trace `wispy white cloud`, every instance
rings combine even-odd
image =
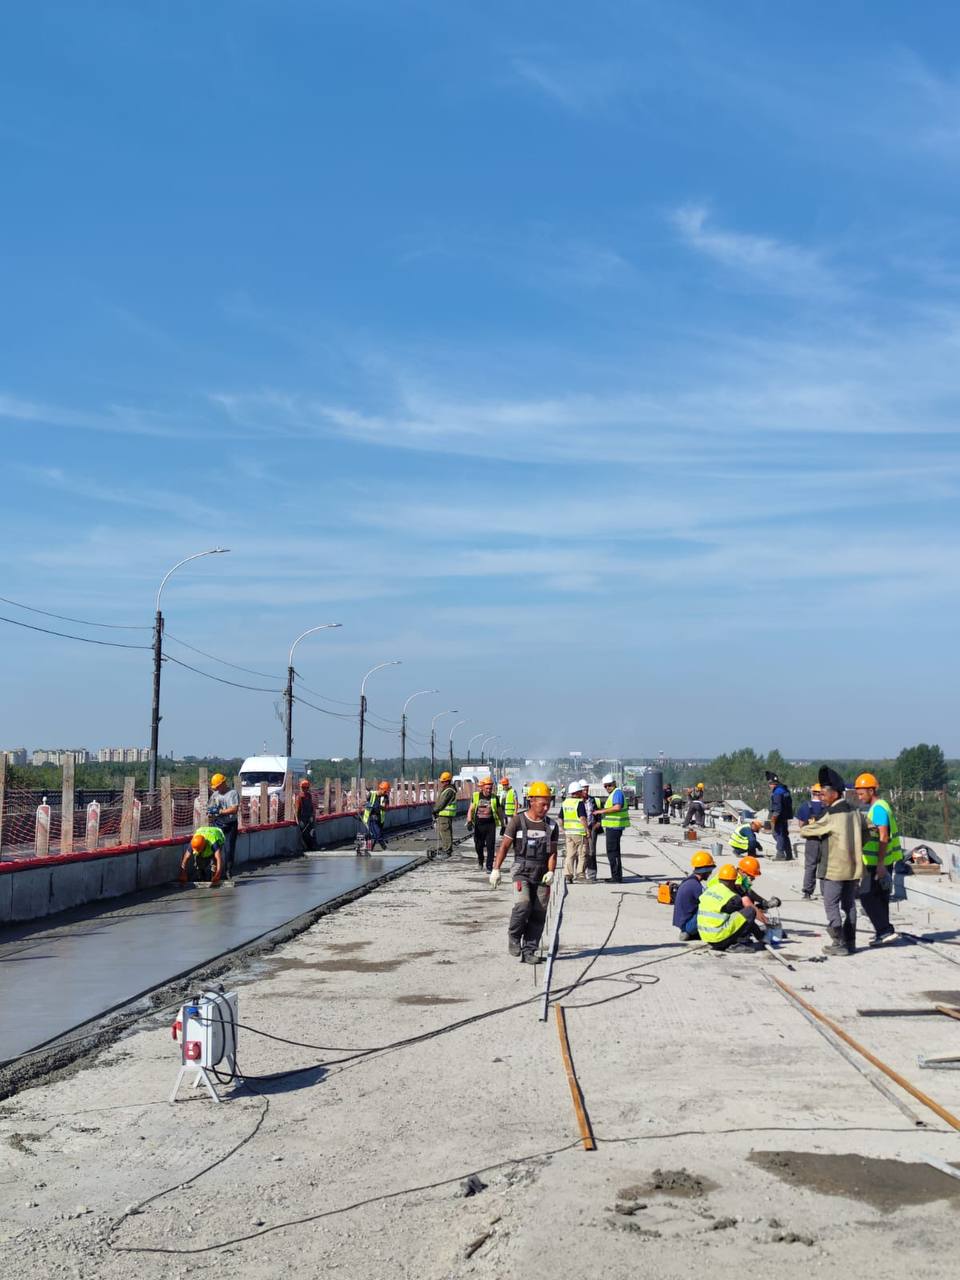
[[[178,438],[188,437],[192,432],[187,421],[141,407],[122,405],[109,405],[100,410],[90,411],[25,399],[13,395],[0,393],[0,421],[41,425],[126,435]]]
[[[515,77],[544,96],[572,113],[579,114],[605,107],[615,97],[623,92],[630,83],[626,68],[622,63],[611,60],[598,61],[574,60],[542,51],[512,56],[511,65]]]
[[[720,228],[712,224],[708,208],[702,205],[685,205],[674,211],[670,219],[686,244],[727,270],[741,282],[767,291],[802,298],[838,300],[848,293],[826,265],[821,253],[766,236]]]

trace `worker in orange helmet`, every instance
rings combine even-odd
[[[432,813],[436,823],[438,842],[437,854],[449,858],[453,856],[453,824],[458,812],[458,793],[450,771],[445,770],[439,775],[438,786]]]
[[[315,811],[309,778],[302,778],[299,785],[299,793],[294,800],[294,814],[304,847],[304,852],[316,851],[317,847],[315,835]]]
[[[183,853],[180,866],[179,883],[184,884],[191,878],[188,874],[188,868],[192,863],[192,878],[196,881],[209,881],[212,887],[219,885],[223,879],[225,836],[220,827],[204,826],[197,829]]]
[[[767,922],[765,912],[770,909],[781,907],[781,901],[777,896],[767,900],[757,892],[755,883],[761,872],[760,862],[753,855],[746,855],[740,859],[737,865],[738,874],[737,883],[743,896],[744,905],[753,905],[757,910],[757,920],[765,926]]]
[[[547,816],[552,797],[550,786],[542,781],[533,781],[526,787],[527,809],[510,819],[494,861],[494,868],[489,877],[492,888],[497,888],[501,879],[501,867],[511,847],[515,850],[512,874],[514,885],[514,904],[508,927],[508,950],[510,955],[519,956],[523,962],[534,962],[546,920],[546,912],[557,862],[559,835],[559,825]]]
[[[390,784],[386,781],[382,781],[377,784],[376,790],[369,792],[362,819],[367,831],[366,851],[369,855],[378,843],[385,852],[387,845],[384,833],[387,810],[389,806]]]

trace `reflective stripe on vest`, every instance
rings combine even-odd
[[[501,814],[499,797],[492,795],[484,801],[489,804],[491,808],[491,816],[498,826],[505,825],[504,819]],[[471,799],[467,817],[468,822],[474,822],[477,809],[482,798],[480,792],[476,791]]]
[[[504,811],[507,818],[515,816],[518,808],[516,791],[512,787],[502,790],[499,794],[504,804]]]
[[[697,927],[701,940],[708,943],[722,942],[737,932],[743,926],[744,918],[740,912],[726,913],[720,910],[738,895],[724,883],[715,878],[708,882],[698,902]]]
[[[451,788],[453,799],[444,806],[439,812],[438,816],[449,817],[457,817],[457,798],[455,789]]]
[[[210,846],[219,845],[224,845],[225,841],[224,833],[221,828],[212,826],[204,826],[197,829],[195,833],[204,837],[208,844],[208,849],[200,853],[196,856],[205,857],[212,856],[214,851]]]
[[[742,852],[748,852],[750,847],[750,842],[746,834],[747,830],[752,830],[747,824],[738,828],[733,834],[730,839],[730,845],[732,849]]]
[[[626,798],[621,788],[617,788],[607,796],[604,808],[604,814],[601,820],[602,829],[624,829],[630,826],[630,820],[626,805]],[[614,803],[613,797],[619,789],[623,797],[623,807],[617,812],[610,812]]]
[[[578,809],[581,802],[578,798],[571,797],[564,800],[561,807],[563,827],[566,834],[574,836],[585,836],[586,828],[582,818],[578,815]]]
[[[883,865],[889,866],[900,860],[902,856],[898,824],[890,806],[885,800],[876,799],[871,807],[879,805],[885,812],[889,821],[885,824],[889,827],[890,837]],[[872,866],[877,864],[879,856],[879,838],[869,838],[863,843],[862,856],[864,864]]]
[[[369,792],[367,799],[366,806],[363,812],[362,820],[365,825],[368,825],[373,809],[374,802],[379,793]],[[385,816],[385,810],[387,806],[385,797],[381,799],[378,817],[378,820],[382,822]]]

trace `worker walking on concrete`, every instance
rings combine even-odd
[[[315,834],[315,812],[309,779],[304,778],[300,781],[298,794],[295,799],[294,805],[295,817],[305,852],[317,850]]]
[[[367,831],[367,852],[371,853],[378,843],[385,852],[388,846],[385,837],[386,814],[389,807],[390,785],[388,781],[382,781],[377,784],[376,791],[369,791],[362,818]]]
[[[457,814],[457,806],[458,800],[457,791],[452,782],[452,774],[447,770],[439,775],[439,790],[432,812],[436,823],[439,847],[438,852],[449,859],[453,853],[453,822]]]
[[[757,923],[757,907],[745,902],[738,881],[737,869],[731,864],[725,864],[707,884],[699,898],[697,920],[697,927],[700,938],[714,950],[753,950],[756,942],[762,944],[762,932]]]
[[[212,792],[208,802],[207,814],[225,834],[225,873],[228,879],[232,877],[238,831],[240,798],[236,790],[230,787],[225,776],[217,771],[210,780]]]
[[[715,873],[716,865],[712,855],[706,850],[698,850],[692,856],[691,861],[692,873],[679,883],[674,901],[673,926],[679,929],[682,941],[700,941],[697,923],[699,903],[705,884]]]
[[[197,829],[182,856],[178,881],[182,884],[187,883],[190,878],[196,881],[209,881],[212,886],[220,885],[224,874],[224,858],[225,834],[221,828],[212,826],[204,826]],[[188,875],[188,866],[192,871],[192,875]]]
[[[480,780],[477,790],[471,799],[467,815],[467,830],[473,832],[475,848],[479,869],[492,872],[495,853],[497,829],[505,827],[506,821],[497,796],[493,794],[493,778],[488,776]]]
[[[875,936],[868,945],[873,947],[898,940],[900,936],[890,921],[890,898],[893,886],[893,868],[902,856],[898,824],[889,802],[878,797],[879,782],[872,773],[862,773],[855,780],[858,801],[865,807],[868,829],[862,850],[864,870],[860,888],[860,902],[874,929]]]
[[[738,825],[730,837],[730,846],[736,856],[748,855],[755,859],[757,853],[763,851],[756,834],[762,829],[762,823],[757,818]]]
[[[567,884],[572,884],[575,878],[585,882],[588,841],[586,800],[589,790],[586,780],[578,780],[573,783],[561,807],[561,812],[565,843],[564,877]]]
[[[500,780],[497,795],[504,821],[501,825],[500,836],[504,834],[506,823],[511,817],[515,816],[518,810],[518,799],[516,791],[512,786],[509,777],[503,776]]]
[[[789,834],[789,822],[793,815],[793,807],[792,796],[788,788],[775,773],[764,771],[770,788],[770,798],[769,815],[775,839],[776,851],[775,860],[790,860],[794,857]]]
[[[601,781],[608,795],[601,816],[601,824],[605,839],[605,850],[611,873],[609,883],[622,883],[623,877],[621,855],[621,843],[623,832],[630,824],[629,814],[624,793],[612,774],[606,774]]]
[[[814,895],[817,873],[821,851],[821,841],[818,837],[808,835],[803,829],[813,820],[821,817],[825,811],[821,798],[822,789],[818,781],[811,788],[811,798],[802,802],[797,812],[797,819],[804,836],[804,867],[802,885],[802,895],[805,900],[811,900]]]
[[[490,879],[491,887],[496,888],[502,879],[500,869],[511,847],[515,850],[512,874],[514,885],[514,905],[508,927],[508,952],[526,962],[532,962],[542,935],[557,859],[559,832],[558,824],[547,816],[551,800],[551,792],[548,783],[536,781],[527,785],[527,809],[510,819],[496,856]]]
[[[822,800],[827,809],[822,816],[807,823],[804,828],[805,836],[821,838],[821,852],[817,871],[825,910],[830,941],[823,949],[829,955],[854,954],[856,947],[856,895],[863,873],[862,847],[867,831],[866,816],[844,799],[845,785],[839,773],[824,765],[818,772]]]

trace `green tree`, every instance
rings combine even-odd
[[[898,784],[901,788],[929,791],[942,789],[946,785],[948,773],[943,752],[939,745],[922,743],[902,750],[896,760],[894,772]]]

